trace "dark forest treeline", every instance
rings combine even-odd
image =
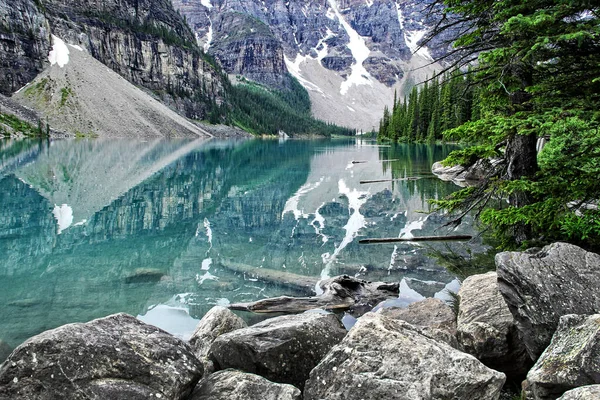
[[[311,114],[311,105],[308,93],[296,79],[292,78],[292,88],[288,90],[271,90],[250,81],[232,86],[230,93],[230,100],[232,108],[225,116],[228,122],[254,134],[261,134],[276,135],[280,130],[290,135],[306,134],[323,136],[342,135],[348,136],[357,134],[354,129],[341,127],[313,118]]]
[[[441,78],[437,77],[413,88],[408,97],[401,99],[394,99],[394,105],[391,111],[386,107],[379,127],[378,138],[398,142],[416,142],[442,140],[442,132],[458,127],[468,121],[478,120],[480,116],[480,110],[476,101],[477,93],[472,84],[471,74],[464,74],[459,71],[451,73],[444,74]]]

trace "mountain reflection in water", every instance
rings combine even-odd
[[[445,220],[440,216],[420,213],[428,208],[427,199],[443,197],[455,190],[453,184],[436,180],[429,172],[432,163],[445,157],[452,147],[437,145],[404,145],[381,147],[357,141],[213,141],[67,140],[47,142],[0,142],[0,300],[3,311],[0,338],[13,347],[39,332],[70,322],[86,321],[118,312],[127,312],[184,338],[190,335],[196,322],[212,305],[254,300],[279,295],[311,295],[319,279],[346,273],[372,280],[403,281],[401,298],[440,295],[448,284],[455,285],[454,278],[428,257],[423,246],[413,243],[358,245],[358,237],[444,234],[448,228],[438,229]],[[419,180],[359,184],[364,179],[394,179],[418,176]],[[468,233],[471,228],[464,224],[457,232]]]

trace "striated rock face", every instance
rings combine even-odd
[[[125,0],[117,2],[106,2],[98,0],[40,0],[34,5],[32,1],[19,0],[23,9],[8,18],[27,32],[26,38],[13,33],[14,48],[11,53],[9,46],[3,45],[7,54],[15,54],[23,60],[23,68],[31,71],[17,79],[11,79],[4,74],[1,84],[5,93],[11,93],[17,86],[31,80],[43,67],[49,48],[50,32],[69,44],[82,46],[94,57],[132,83],[150,90],[181,113],[191,118],[203,119],[207,114],[209,99],[219,105],[224,99],[224,79],[197,47],[194,35],[181,17],[167,0]],[[14,8],[12,2],[0,0],[0,9],[5,16],[3,8]]]
[[[498,399],[505,377],[502,373],[489,369],[473,357],[423,335],[419,329],[403,321],[395,320],[379,314],[369,313],[362,316],[341,343],[333,348],[311,373],[304,392],[304,400],[328,399],[333,400],[384,399],[399,398],[410,400],[449,399]]]
[[[505,373],[510,377],[523,377],[532,364],[523,344],[515,324],[514,319],[498,289],[497,272],[490,272],[485,274],[471,276],[464,281],[459,292],[460,303],[457,324],[458,340],[463,350],[479,359],[487,366]]]
[[[274,383],[260,376],[230,369],[217,372],[200,382],[192,395],[191,400],[247,400],[251,399],[272,400],[301,400],[301,394],[300,390],[291,385]]]
[[[124,314],[117,314],[83,324],[79,323],[66,325],[33,337],[17,348],[0,368],[0,399],[88,399],[92,398],[141,400],[151,398],[182,399],[189,395],[203,373],[201,364],[195,357],[187,344],[157,328],[143,323],[131,316]]]
[[[306,313],[304,314],[273,318],[244,329],[240,329],[218,337],[211,347],[209,356],[218,369],[233,368],[260,375],[275,382],[291,384],[302,389],[310,372],[333,346],[339,342],[347,333],[335,315],[330,314]]]
[[[559,325],[550,345],[544,352],[527,375],[527,380],[524,385],[527,397],[536,400],[546,400],[555,399],[568,390],[580,386],[600,384],[600,314],[590,315],[568,315],[561,317]],[[591,399],[597,397],[581,397]]]
[[[192,347],[197,358],[203,362],[205,367],[205,373],[214,369],[211,361],[206,358],[208,354],[211,346],[217,337],[230,332],[247,327],[247,324],[239,317],[226,308],[219,306],[215,306],[207,312],[198,324],[189,342]]]
[[[433,298],[427,298],[427,299],[411,304],[406,308],[400,308],[394,307],[381,309],[377,312],[393,319],[402,320],[422,329],[424,334],[432,338],[446,343],[458,349],[458,343],[456,337],[456,317],[452,309],[441,300]]]
[[[268,26],[248,15],[235,12],[226,12],[218,15],[213,23],[213,27],[215,34],[211,43],[211,52],[220,62],[226,72],[233,74],[242,75],[247,78],[277,89],[285,89],[289,87],[291,78],[287,72],[284,60],[283,49],[280,43],[271,32]]]
[[[536,360],[549,344],[558,324],[560,317],[567,314],[592,314],[600,312],[600,281],[596,278],[600,272],[600,255],[588,252],[574,245],[563,243],[555,243],[540,249],[532,249],[525,252],[504,252],[496,255],[499,289],[516,321],[517,327],[521,333],[528,353],[532,359]]]
[[[584,386],[574,389],[568,391],[563,394],[558,400],[583,400],[600,399],[600,385],[590,385],[588,386]]]
[[[51,46],[50,39],[50,27],[46,18],[33,0],[0,0],[0,93],[7,95],[11,94],[32,80],[47,64],[47,56]]]

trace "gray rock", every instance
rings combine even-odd
[[[275,382],[288,383],[302,389],[310,372],[333,346],[339,342],[347,333],[335,315],[329,314],[305,313],[298,315],[283,316],[267,320],[247,328],[234,331],[218,337],[211,347],[209,356],[217,369],[233,368],[260,375]]]
[[[517,327],[521,332],[526,349],[533,360],[537,359],[548,345],[562,315],[571,314],[593,314],[600,311],[600,255],[588,252],[574,245],[563,243],[555,243],[540,249],[535,249],[525,252],[506,252],[496,255],[499,289],[516,321]]]
[[[587,400],[600,399],[600,385],[590,385],[588,386],[584,386],[574,389],[568,391],[563,394],[558,400]]]
[[[457,349],[458,344],[456,336],[456,316],[451,308],[442,301],[434,298],[429,298],[424,300],[411,304],[406,308],[393,307],[383,308],[377,311],[379,313],[393,319],[402,320],[422,329],[423,333],[432,338],[446,343]]]
[[[590,315],[566,315],[560,318],[559,325],[550,345],[543,353],[527,375],[527,380],[524,385],[528,397],[537,400],[555,399],[568,390],[585,385],[600,384],[600,314]]]
[[[253,399],[270,400],[301,400],[301,391],[292,385],[274,383],[260,376],[230,369],[217,372],[202,380],[197,386],[190,400],[249,400]]]
[[[332,400],[385,399],[421,400],[430,399],[478,399],[497,400],[506,377],[502,373],[489,369],[472,356],[424,336],[419,329],[403,321],[392,319],[380,314],[369,313],[362,316],[341,343],[334,347],[316,368],[312,370],[304,392],[304,400],[326,399]]]
[[[116,314],[111,316],[84,323],[69,324],[37,335],[20,345],[0,368],[0,399],[126,399],[133,400],[153,398],[182,399],[189,395],[202,375],[202,366],[186,343],[155,327],[145,324],[133,317],[125,314]]]
[[[194,353],[199,360],[203,362],[205,374],[213,371],[213,367],[212,363],[207,356],[211,346],[215,339],[221,335],[231,332],[238,329],[247,328],[247,323],[228,309],[220,306],[215,306],[206,313],[197,326],[189,341]]]
[[[498,289],[497,272],[489,272],[485,274],[470,276],[464,281],[458,294],[460,300],[459,307],[457,333],[459,344],[464,351],[474,356],[489,367],[505,373],[510,377],[523,377],[533,363],[527,353],[515,324],[514,318]]]
[[[432,166],[432,173],[442,180],[447,181],[451,181],[460,186],[466,186],[469,185],[465,182],[466,168],[460,165],[450,166],[449,167],[443,166],[442,162],[435,162]]]

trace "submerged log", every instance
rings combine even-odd
[[[292,297],[284,296],[266,299],[248,303],[238,303],[229,305],[229,309],[262,313],[296,313],[319,308],[330,310],[350,310],[356,314],[361,314],[371,309],[380,302],[392,298],[397,298],[399,293],[399,283],[370,282],[344,275],[328,279],[319,284],[324,294],[311,297]]]
[[[367,161],[352,161],[352,164],[356,164],[367,163]]]
[[[285,271],[266,268],[260,268],[245,264],[224,260],[218,260],[220,265],[232,271],[249,275],[261,281],[289,286],[294,289],[299,290],[306,293],[306,291],[314,288],[319,280],[315,277],[311,277],[300,275]]]
[[[452,241],[471,240],[473,237],[470,235],[452,235],[448,236],[427,236],[407,238],[402,237],[400,238],[370,238],[358,240],[360,244],[373,244],[384,243],[407,242],[430,241]]]

